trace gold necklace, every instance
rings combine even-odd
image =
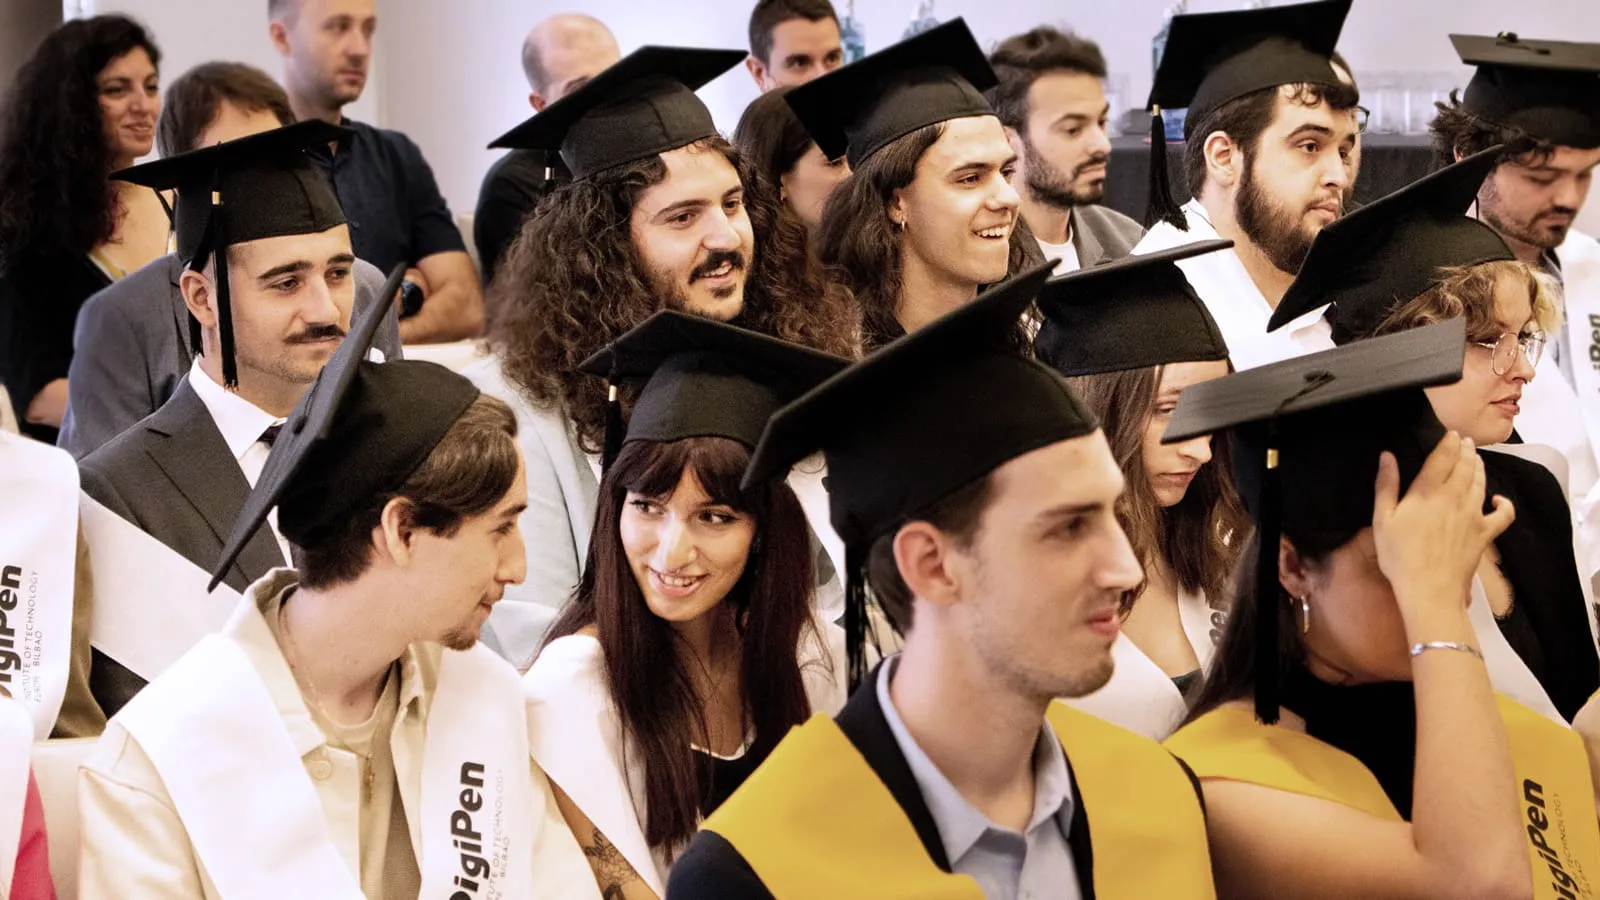
[[[303,683],[310,696],[305,697],[322,717],[331,724],[338,724],[322,704],[320,693],[311,677],[297,667],[295,660],[298,656],[298,649],[289,630],[286,615],[287,602],[281,603],[278,612],[278,630],[284,641],[285,658],[297,683]],[[374,790],[375,770],[372,751],[362,754],[346,746],[360,760],[363,786],[363,802],[370,804]],[[375,732],[371,739],[376,741],[379,737]]]

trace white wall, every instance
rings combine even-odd
[[[484,172],[498,153],[485,150],[488,141],[530,114],[519,48],[527,29],[546,14],[575,9],[594,14],[612,26],[625,52],[644,43],[745,47],[750,0],[381,0],[376,63],[365,97],[350,109],[351,116],[405,131],[422,146],[453,209],[471,211]],[[1470,70],[1458,64],[1446,34],[1515,30],[1527,36],[1600,41],[1600,1],[1581,0],[1356,0],[1339,46],[1359,75],[1381,71],[1439,71],[1456,73],[1463,84]],[[1141,105],[1150,81],[1150,40],[1171,0],[937,0],[938,17],[964,16],[984,46],[1043,22],[1065,25],[1100,43],[1114,75],[1126,75],[1130,104]],[[126,11],[149,23],[168,58],[163,70],[169,78],[201,60],[228,58],[249,62],[277,75],[281,70],[266,34],[266,0],[95,0],[96,11]],[[857,14],[866,27],[869,52],[894,42],[904,29],[916,0],[856,0]],[[708,86],[702,93],[721,127],[729,132],[756,89],[741,68]],[[1242,7],[1245,0],[1190,0],[1193,11]],[[1600,234],[1600,198],[1596,196],[1582,220],[1589,231]]]

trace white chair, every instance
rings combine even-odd
[[[32,764],[45,815],[52,878],[58,900],[75,900],[78,894],[78,874],[80,833],[77,791],[79,766],[98,742],[95,738],[37,741],[33,748]]]

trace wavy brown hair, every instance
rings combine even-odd
[[[582,447],[597,452],[603,440],[607,388],[602,380],[577,374],[578,364],[663,307],[631,238],[631,212],[643,192],[667,178],[667,167],[658,155],[608,169],[558,188],[541,202],[507,252],[490,289],[491,315],[487,341],[513,384],[536,404],[562,407],[575,424]],[[697,151],[721,153],[739,172],[754,236],[743,309],[734,324],[847,358],[857,354],[856,313],[848,290],[829,278],[810,252],[806,227],[779,202],[767,182],[733,146],[719,137],[689,145]]]
[[[943,122],[924,127],[892,141],[866,160],[831,195],[824,208],[817,236],[817,255],[842,278],[860,306],[862,348],[868,353],[905,334],[896,314],[903,285],[901,235],[888,214],[896,191],[909,186],[915,178],[917,163],[945,132]],[[1019,215],[1011,236],[1008,278],[1044,259],[1033,236]],[[1025,353],[1031,343],[1019,325],[1016,349]]]
[[[1252,527],[1232,481],[1229,447],[1226,435],[1213,438],[1213,459],[1200,469],[1181,501],[1169,509],[1162,507],[1151,489],[1143,455],[1144,436],[1151,417],[1155,415],[1163,367],[1158,366],[1110,373],[1072,377],[1065,379],[1099,418],[1125,480],[1125,488],[1114,511],[1142,565],[1148,570],[1156,560],[1165,560],[1171,567],[1182,590],[1203,592],[1210,605],[1225,609],[1229,582],[1242,540]]]
[[[1523,285],[1527,292],[1534,322],[1540,331],[1551,335],[1560,325],[1560,316],[1543,276],[1526,264],[1516,260],[1496,260],[1472,266],[1439,268],[1433,283],[1427,290],[1408,301],[1397,305],[1370,335],[1350,335],[1335,327],[1335,340],[1350,340],[1393,333],[1465,316],[1469,341],[1495,341],[1503,330],[1496,317],[1496,289],[1501,278],[1507,278]]]
[[[798,500],[781,477],[744,490],[740,483],[751,454],[742,444],[716,436],[666,442],[628,441],[602,480],[595,527],[579,589],[548,632],[546,643],[593,626],[602,648],[607,689],[630,743],[626,752],[640,755],[644,782],[628,789],[645,797],[645,837],[651,848],[663,848],[669,860],[695,832],[710,776],[708,759],[692,750],[692,744],[708,745],[705,716],[690,681],[677,631],[648,608],[621,541],[620,518],[630,493],[653,498],[671,497],[686,471],[692,471],[710,499],[751,517],[757,526],[742,576],[722,602],[731,605],[741,644],[739,674],[745,732],[754,736],[746,751],[755,762],[764,759],[790,729],[811,715],[797,652],[803,636],[809,645],[820,641],[810,615],[815,585],[807,522]]]

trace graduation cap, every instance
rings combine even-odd
[[[770,416],[781,407],[848,366],[851,361],[739,327],[674,310],[659,311],[584,362],[579,371],[609,379],[612,387],[608,416],[603,462],[607,468],[624,442],[638,440],[665,442],[705,436],[728,437],[754,449]],[[616,387],[623,382],[643,383],[623,438]]]
[[[1550,144],[1588,149],[1600,147],[1600,44],[1522,39],[1512,32],[1493,36],[1449,35],[1462,62],[1479,67],[1462,94],[1461,108],[1480,119],[1503,128],[1515,129]]]
[[[1055,443],[1089,434],[1100,426],[1092,414],[1053,371],[1006,346],[1018,322],[1056,264],[1052,261],[1023,273],[917,331],[899,339],[833,377],[776,413],[767,425],[743,479],[747,487],[784,472],[820,448],[828,465],[830,520],[846,548],[845,623],[852,685],[865,674],[863,647],[866,632],[864,566],[870,544],[1011,459]]]
[[[1131,370],[1175,363],[1228,359],[1228,349],[1218,326],[1175,262],[1232,247],[1233,241],[1215,240],[1194,243],[1153,254],[1126,257],[1117,261],[1077,271],[1046,283],[1037,303],[1044,319],[1034,342],[1035,357],[1064,376],[1076,376]]]
[[[785,99],[826,158],[831,160],[846,155],[853,168],[898,138],[929,125],[957,118],[995,115],[983,92],[996,86],[999,80],[963,18],[957,18],[833,71],[788,92]]]
[[[489,147],[558,151],[576,181],[602,170],[674,150],[719,134],[709,111],[694,92],[745,60],[747,51],[657,46],[643,46],[492,142]]]
[[[1422,388],[1455,382],[1461,377],[1466,335],[1465,319],[1459,318],[1225,376],[1185,388],[1162,441],[1170,443],[1227,430],[1233,432],[1234,479],[1257,526],[1259,552],[1256,562],[1256,717],[1269,725],[1278,719],[1282,673],[1277,651],[1281,616],[1278,563],[1280,533],[1305,546],[1340,547],[1371,522],[1380,452],[1389,451],[1396,456],[1403,489],[1409,485],[1445,432]]]
[[[1326,313],[1336,344],[1370,336],[1397,307],[1429,289],[1441,267],[1460,267],[1516,258],[1501,237],[1489,226],[1467,215],[1483,182],[1497,162],[1502,146],[1492,147],[1432,174],[1348,214],[1319,232],[1297,276],[1268,321],[1269,333],[1320,306],[1334,304]]]
[[[388,304],[370,304],[287,419],[214,567],[208,590],[214,589],[275,506],[278,510],[278,527],[283,536],[298,547],[312,546],[333,525],[346,520],[375,499],[400,487],[480,393],[471,382],[441,365],[408,359],[375,364],[365,360]],[[406,272],[402,264],[389,276],[379,296],[394,296]]]
[[[1332,86],[1343,84],[1330,62],[1352,0],[1321,0],[1317,2],[1235,11],[1173,16],[1147,104],[1152,113],[1149,223],[1161,218],[1182,229],[1185,223],[1179,205],[1173,200],[1167,175],[1165,131],[1161,109],[1188,109],[1184,139],[1192,137],[1193,124],[1222,105],[1256,91],[1287,84],[1314,84]]]
[[[178,258],[189,268],[198,272],[214,257],[222,371],[225,387],[237,388],[227,254],[221,251],[233,245],[284,235],[316,234],[347,222],[333,189],[305,151],[346,137],[350,130],[320,121],[307,121],[187,152],[112,173],[112,179],[177,193],[174,215]],[[191,319],[192,344],[199,349],[198,323]]]

